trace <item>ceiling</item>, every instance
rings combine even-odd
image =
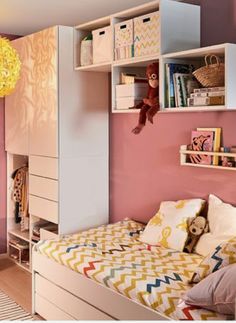
[[[74,26],[81,23],[108,15],[138,5],[149,2],[149,0],[0,0],[0,33],[19,35],[26,35],[54,25],[63,25]]]

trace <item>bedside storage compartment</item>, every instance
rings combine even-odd
[[[55,201],[58,201],[58,181],[56,180],[41,177],[32,175],[30,175],[29,178],[29,194],[36,195],[36,196],[44,198]]]
[[[29,210],[30,214],[46,220],[53,223],[58,224],[58,203],[53,201],[51,201],[38,197],[30,195],[29,198]]]
[[[59,237],[59,235],[55,233],[45,229],[41,228],[40,231],[40,240],[45,240],[58,239]]]
[[[32,154],[29,158],[29,173],[31,174],[40,176],[54,179],[58,179],[58,159],[56,158],[45,157],[37,156],[32,156]]]
[[[36,297],[45,298],[48,303],[49,301],[53,307],[55,303],[58,309],[62,309],[66,313],[70,313],[73,319],[80,320],[113,320],[113,318],[106,314],[100,311],[91,305],[78,298],[72,294],[61,288],[52,283],[48,280],[36,273],[35,278],[35,283]],[[51,317],[45,317],[49,320],[61,319],[63,318]]]

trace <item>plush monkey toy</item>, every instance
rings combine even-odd
[[[142,130],[146,123],[146,119],[148,119],[150,123],[153,123],[153,118],[159,109],[159,79],[158,81],[159,73],[159,67],[158,63],[153,63],[149,65],[148,65],[146,70],[146,74],[148,81],[148,90],[147,97],[143,99],[144,100],[134,107],[134,109],[140,109],[138,125],[131,131],[135,134],[139,134]]]

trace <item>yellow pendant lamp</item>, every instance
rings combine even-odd
[[[20,70],[21,64],[19,56],[17,52],[11,45],[9,40],[5,38],[1,37],[0,38],[0,97],[3,97],[12,93],[16,85],[16,83],[20,76]]]

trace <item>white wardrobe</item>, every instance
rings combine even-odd
[[[6,150],[8,155],[8,228],[10,235],[16,235],[31,243],[31,228],[38,219],[42,219],[58,225],[58,234],[68,234],[107,223],[109,214],[108,201],[108,174],[109,170],[108,161],[109,103],[108,99],[109,83],[109,75],[105,73],[74,72],[73,55],[73,28],[69,27],[56,26],[31,35],[14,40],[11,44],[18,50],[22,64],[21,76],[14,93],[6,98],[5,107],[5,134]],[[18,224],[14,224],[14,207],[11,195],[11,173],[18,167],[28,162],[29,169],[29,201],[30,227],[28,233],[21,234]]]

